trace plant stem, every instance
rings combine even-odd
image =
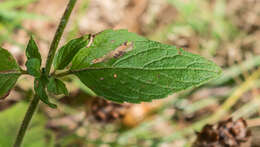
[[[52,75],[55,77],[63,77],[74,73],[70,70],[56,74]]]
[[[54,56],[61,38],[72,11],[74,7],[77,0],[70,0],[64,13],[62,17],[59,25],[52,42],[50,48],[48,55],[48,57],[46,63],[46,74],[49,75],[50,71]],[[14,147],[20,147],[22,143],[23,139],[29,124],[36,109],[39,102],[39,98],[35,95],[27,111],[23,121],[21,125],[15,142]]]
[[[30,74],[28,72],[22,69],[20,69],[22,75],[23,74]]]
[[[70,1],[61,20],[55,35],[53,39],[52,43],[50,47],[46,64],[46,74],[48,75],[50,72],[51,67],[54,57],[56,51],[62,35],[64,31],[66,25],[68,21],[71,14],[73,8],[77,0],[70,0]]]
[[[36,109],[39,102],[39,98],[35,95],[27,111],[23,121],[22,123],[19,131],[15,142],[14,147],[20,147],[21,144],[23,140],[23,138],[27,129],[31,119]]]

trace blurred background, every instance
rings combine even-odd
[[[124,28],[153,40],[183,48],[187,51],[201,55],[213,61],[223,68],[223,74],[220,78],[205,85],[178,93],[161,100],[155,100],[151,103],[131,104],[116,104],[99,98],[85,86],[81,84],[79,80],[73,76],[65,78],[67,87],[71,92],[69,96],[52,97],[51,101],[58,104],[58,109],[52,109],[41,103],[25,138],[24,147],[52,147],[56,146],[63,147],[192,147],[198,140],[199,133],[206,124],[213,124],[231,117],[235,120],[243,117],[247,122],[248,126],[236,126],[242,131],[246,130],[248,134],[241,137],[233,132],[233,138],[227,138],[233,141],[244,140],[248,146],[260,146],[259,138],[260,132],[260,93],[260,0],[254,0],[78,0],[67,28],[61,44],[84,34],[96,33],[106,29],[119,29]],[[30,35],[34,35],[43,58],[46,59],[50,43],[68,0],[0,0],[0,46],[10,51],[16,58],[19,64],[25,69],[25,48]],[[0,147],[11,147],[18,129],[33,94],[32,85],[32,79],[28,76],[23,76],[7,98],[0,102]],[[236,146],[242,146],[239,142]]]

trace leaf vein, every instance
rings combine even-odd
[[[123,73],[123,75],[124,75],[136,81],[140,82],[144,84],[151,85],[166,89],[174,90],[175,86],[174,88],[172,88],[156,83],[148,82],[144,80],[141,80],[139,77],[139,79],[133,76],[131,76],[127,74],[125,74],[123,72],[120,73]]]

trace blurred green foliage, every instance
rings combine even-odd
[[[1,129],[0,138],[0,146],[3,147],[9,147],[13,145],[16,136],[21,122],[23,119],[23,117],[28,106],[28,104],[21,102],[12,106],[5,110],[0,112],[0,131]],[[46,120],[44,116],[36,113],[32,121],[31,126],[28,131],[25,138],[23,145],[25,147],[47,147],[45,146],[52,147],[53,145],[53,136],[49,131],[45,129],[45,124]]]
[[[231,41],[240,33],[238,29],[231,23],[227,17],[226,12],[226,0],[216,0],[216,2],[213,6],[211,1],[205,0],[199,0],[201,1],[193,0],[186,1],[180,0],[168,0],[168,2],[178,10],[178,19],[164,27],[163,30],[160,30],[150,36],[150,38],[164,42],[169,34],[180,35],[186,34],[190,35],[191,34],[201,40],[200,49],[207,49],[213,55],[215,55],[217,49],[221,47],[221,43],[226,41],[227,42]]]
[[[45,17],[31,13],[29,13],[26,11],[26,7],[33,2],[35,2],[38,0],[18,0],[20,1],[14,0],[6,0],[0,2],[0,44],[1,46],[3,42],[7,41],[14,44],[22,46],[18,43],[13,40],[11,35],[16,31],[19,29],[23,29],[26,31],[21,25],[23,20],[34,19],[41,19],[45,18]]]

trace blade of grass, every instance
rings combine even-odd
[[[254,68],[255,67],[259,66],[260,64],[260,56],[255,56],[250,59],[245,61],[238,65],[235,65],[223,71],[223,76],[222,76],[216,80],[213,81],[209,83],[209,85],[214,86],[220,85],[232,79],[233,78],[238,76],[244,72]]]

